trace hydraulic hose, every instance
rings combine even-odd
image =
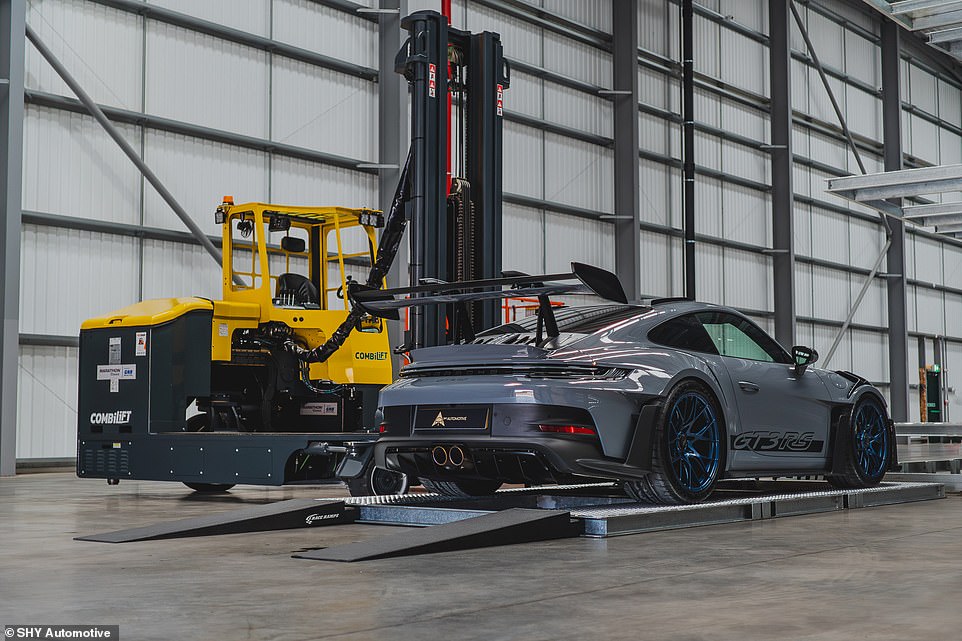
[[[407,219],[404,205],[408,199],[410,191],[409,178],[409,168],[413,152],[409,151],[378,246],[374,262],[365,284],[366,288],[373,289],[380,288],[395,259],[402,240],[407,223]],[[326,342],[312,350],[305,350],[292,341],[287,344],[287,348],[305,363],[324,362],[341,347],[366,313],[360,306],[352,303],[352,307],[345,319],[332,334]],[[352,283],[349,283],[349,291],[344,294],[349,297]]]

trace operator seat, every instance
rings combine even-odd
[[[320,301],[318,290],[314,283],[303,275],[295,273],[284,273],[277,278],[276,291],[276,297],[283,303],[297,305],[319,305]]]

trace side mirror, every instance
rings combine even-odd
[[[797,376],[801,376],[806,370],[808,366],[814,364],[819,358],[817,351],[812,348],[803,346],[792,346],[792,355],[795,366],[795,372]]]

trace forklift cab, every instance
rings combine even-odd
[[[383,216],[378,210],[335,207],[308,208],[249,203],[236,206],[228,196],[216,210],[216,220],[223,227],[224,264],[224,300],[259,304],[265,309],[316,311],[348,311],[348,303],[344,295],[351,268],[366,271],[374,258],[375,228],[383,226]]]

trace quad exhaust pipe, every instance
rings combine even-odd
[[[443,467],[449,464],[458,468],[462,467],[466,459],[465,451],[459,446],[452,446],[448,448],[439,445],[432,448],[431,453],[433,462],[439,467]]]

